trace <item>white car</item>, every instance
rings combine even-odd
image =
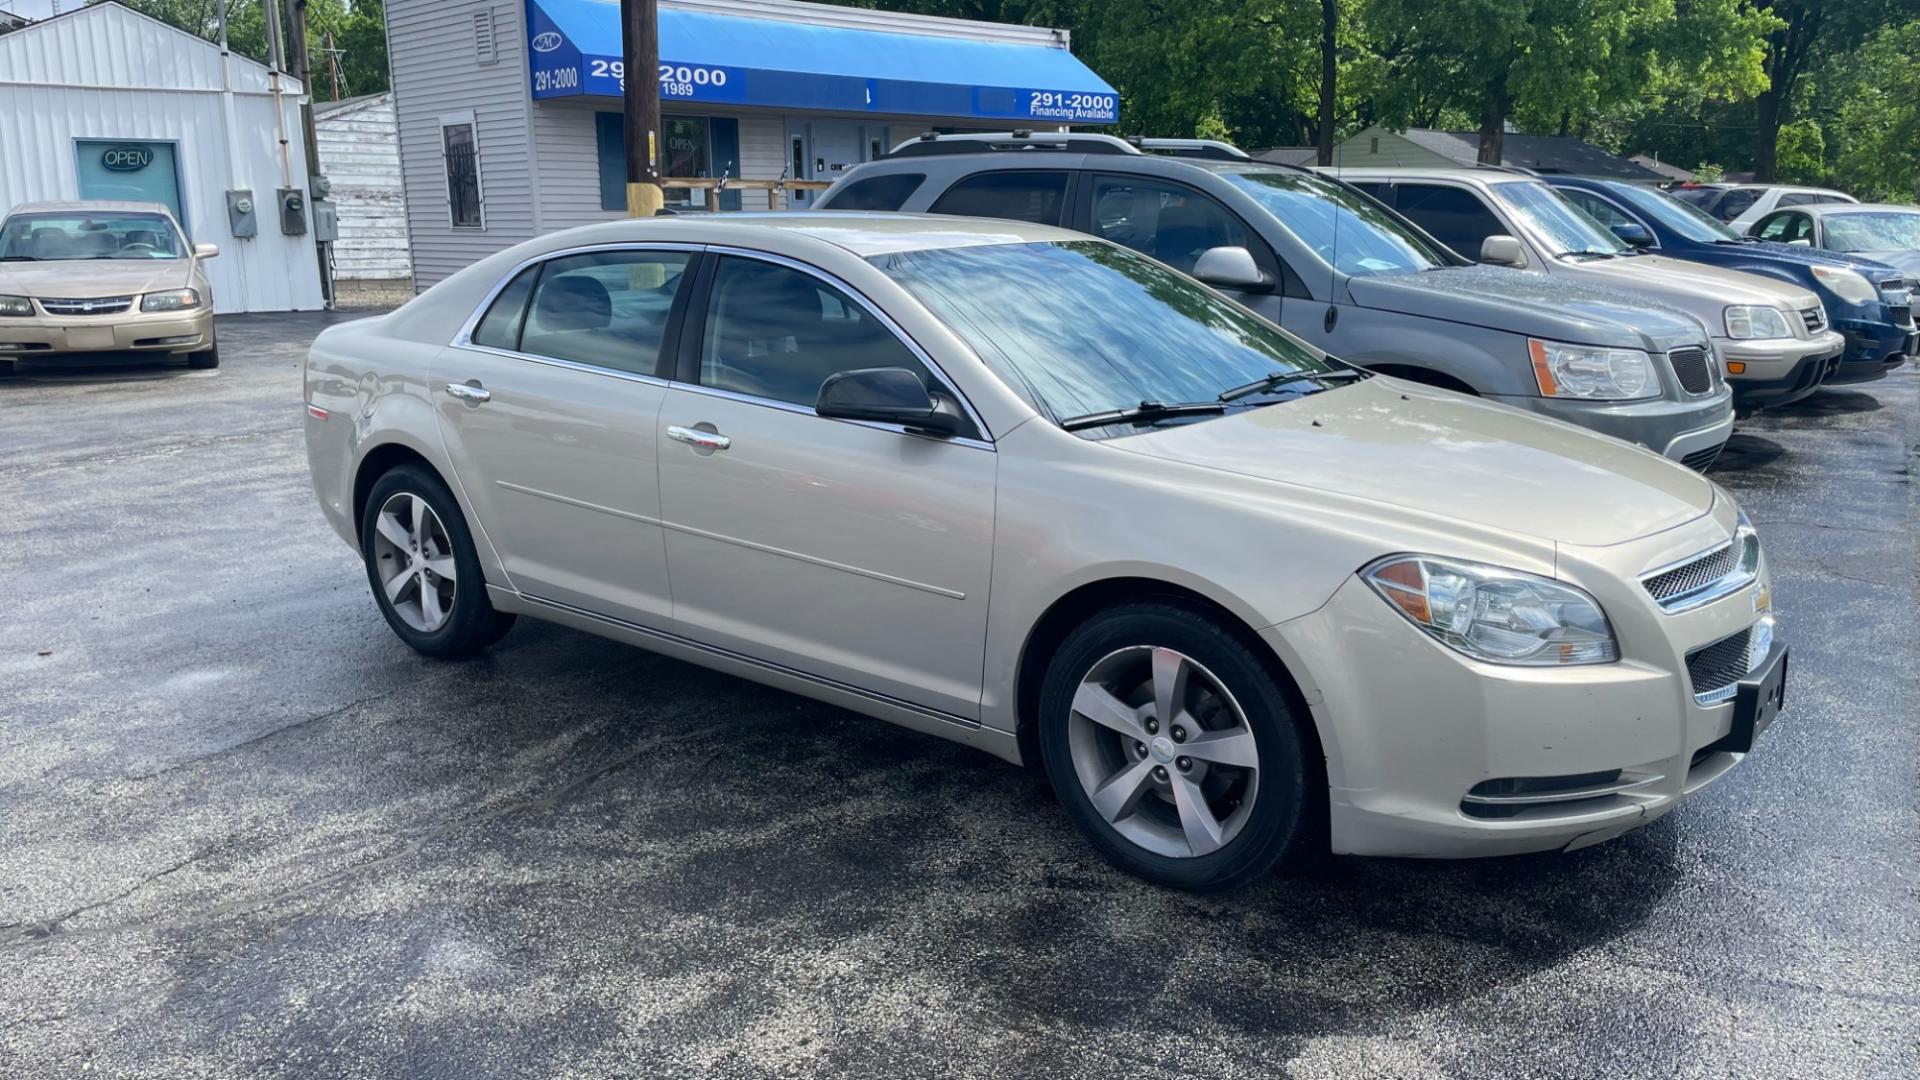
[[[1850,195],[1833,189],[1783,185],[1735,184],[1682,184],[1671,190],[1671,194],[1726,223],[1736,232],[1744,234],[1764,215],[1778,208],[1836,202],[1854,203],[1859,201]]]

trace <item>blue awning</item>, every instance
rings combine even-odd
[[[1064,48],[817,25],[665,8],[659,12],[660,93],[663,106],[685,103],[1035,121],[1043,123],[1112,123],[1117,117],[1118,93]],[[533,97],[621,96],[623,67],[619,0],[528,0]]]

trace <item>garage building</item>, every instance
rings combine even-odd
[[[0,36],[0,211],[23,202],[95,198],[149,201],[170,205],[192,242],[217,243],[222,254],[207,264],[216,312],[316,310],[323,306],[318,263],[310,228],[300,235],[283,234],[275,193],[285,186],[305,191],[307,168],[299,134],[301,86],[282,74],[276,96],[268,68],[111,1],[69,11]],[[254,236],[237,236],[228,192],[243,192],[253,208]]]
[[[826,180],[920,132],[1112,123],[1119,95],[1070,53],[1066,31],[776,0],[660,0],[659,41],[664,177]],[[449,4],[441,0],[387,0],[387,26],[416,284],[423,288],[489,253],[545,232],[624,216],[624,143],[621,111],[622,41],[617,0],[525,0],[524,4]],[[809,205],[811,192],[668,190],[668,204],[744,210]]]

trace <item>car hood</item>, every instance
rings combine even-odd
[[[1741,271],[1663,256],[1643,254],[1609,259],[1583,261],[1578,264],[1583,274],[1615,283],[1620,287],[1673,298],[1670,302],[1683,305],[1703,304],[1713,307],[1713,323],[1717,325],[1722,307],[1731,304],[1783,306],[1799,309],[1818,305],[1818,297],[1805,288]]]
[[[1546,275],[1496,266],[1466,266],[1416,272],[1357,276],[1348,280],[1348,293],[1357,305],[1574,343],[1662,351],[1679,346],[1705,344],[1705,332],[1697,320],[1682,312],[1648,302],[1645,296],[1555,279]]]
[[[1863,252],[1857,254],[1871,261],[1893,267],[1908,281],[1920,281],[1920,251],[1910,250],[1892,250]]]
[[[1512,408],[1385,377],[1374,377],[1363,382],[1202,422],[1166,427],[1110,440],[1109,445],[1135,453],[1398,507],[1547,541],[1592,547],[1616,544],[1676,527],[1711,511],[1714,487],[1701,475],[1633,445]]]
[[[0,263],[0,294],[56,298],[78,298],[119,296],[186,287],[189,282],[191,259],[107,260],[103,259]]]
[[[1755,243],[1736,245],[1722,245],[1729,250],[1741,253],[1762,253],[1782,261],[1789,261],[1807,265],[1835,266],[1856,270],[1876,281],[1875,273],[1883,276],[1891,267],[1884,262],[1856,255],[1770,241],[1760,241]]]

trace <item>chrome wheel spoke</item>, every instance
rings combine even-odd
[[[1218,849],[1223,843],[1223,827],[1208,805],[1200,786],[1190,779],[1176,774],[1171,779],[1174,798],[1183,832],[1193,855],[1204,855]]]
[[[1147,735],[1136,710],[1122,701],[1106,688],[1097,684],[1083,682],[1076,691],[1072,705],[1073,713],[1130,738],[1144,740]]]
[[[410,568],[395,574],[384,582],[385,591],[389,602],[397,605],[407,586],[417,580],[417,572]]]
[[[1162,725],[1169,725],[1184,711],[1187,685],[1191,670],[1187,657],[1171,649],[1155,648],[1152,654],[1152,678],[1155,715]]]
[[[411,540],[424,552],[430,537],[427,523],[431,520],[431,512],[424,500],[416,496],[409,496],[411,500]]]
[[[376,515],[374,549],[369,553],[378,572],[379,588],[392,614],[414,630],[425,633],[437,632],[448,620],[456,598],[457,565],[446,528],[426,500],[413,492],[401,491],[388,498]]]
[[[1154,765],[1151,760],[1142,759],[1113,775],[1090,794],[1094,809],[1108,822],[1114,822],[1130,814],[1141,798],[1150,788],[1149,782]]]
[[[445,615],[438,589],[423,580],[420,585],[419,596],[423,617],[428,628],[437,627],[444,619]]]
[[[376,528],[381,537],[402,551],[406,551],[410,545],[412,536],[408,525],[401,522],[393,512],[384,509],[377,518]]]
[[[456,568],[454,558],[450,555],[444,555],[425,560],[424,565],[439,578],[448,582],[456,581]]]
[[[1257,748],[1251,731],[1243,727],[1217,731],[1203,730],[1180,746],[1180,752],[1186,756],[1211,763],[1246,768],[1257,768],[1259,763]]]

